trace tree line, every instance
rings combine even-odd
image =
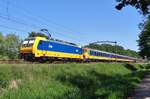
[[[19,50],[21,45],[22,40],[19,38],[20,37],[12,33],[5,35],[4,36],[1,32],[0,34],[0,59],[6,60],[9,59],[18,59],[19,57],[18,58],[19,54]],[[96,49],[105,51],[113,53],[116,53],[117,51],[118,54],[130,56],[135,57],[139,57],[138,53],[134,51],[128,49],[126,50],[121,46],[118,45],[116,46],[111,45],[107,44],[98,45],[96,44],[90,44],[83,47],[86,47]],[[28,37],[34,37],[38,36],[43,37],[47,37],[46,35],[39,32],[32,32],[28,34]]]
[[[114,46],[116,45],[106,44],[100,44],[102,45],[96,44],[88,44],[90,45],[86,45],[85,47],[95,49],[104,51],[112,53],[121,54],[119,55],[124,55],[128,56],[135,57],[139,58],[140,57],[138,53],[138,52],[128,49],[126,49],[123,47],[119,45]]]
[[[6,60],[9,59],[17,59],[19,54],[19,49],[21,40],[20,40],[19,36],[16,35],[12,33],[5,35],[4,36],[1,32],[0,35],[0,59]]]
[[[137,9],[140,13],[141,14],[144,16],[143,22],[139,24],[139,29],[140,27],[141,31],[139,34],[139,39],[136,41],[138,41],[139,51],[139,55],[144,58],[146,58],[150,60],[150,0],[116,0],[117,4],[116,5],[116,9],[121,10],[123,8],[127,6],[131,6]]]

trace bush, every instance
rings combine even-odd
[[[145,66],[146,69],[150,69],[150,64],[148,64],[146,65]]]
[[[2,87],[6,89],[8,91],[5,91],[0,95],[1,99],[7,99],[11,97],[11,99],[120,99],[127,98],[128,95],[133,89],[141,80],[148,71],[142,69],[144,68],[139,65],[131,64],[125,64],[105,63],[99,63],[95,64],[70,64],[64,65],[66,64],[54,65],[38,65],[40,64],[33,65],[27,66],[29,65],[22,65],[18,66],[14,65],[0,65],[0,79]],[[8,87],[10,81],[14,80],[18,80],[17,79],[21,80],[21,84],[19,84],[17,89],[12,89]]]

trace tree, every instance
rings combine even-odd
[[[12,34],[12,33],[7,35],[6,34],[4,44],[6,45],[4,47],[5,51],[5,55],[6,55],[11,59],[16,59],[18,57],[19,53],[20,40],[19,37],[14,34]]]
[[[150,58],[150,18],[144,23],[143,28],[139,36],[138,44],[139,46],[140,54],[144,59],[145,56],[149,58]]]
[[[143,15],[148,15],[150,12],[149,13],[150,0],[115,0],[118,2],[118,6],[117,4],[116,7],[119,11],[120,10],[124,7],[128,6],[129,5],[134,7],[140,11]]]
[[[4,59],[4,57],[6,57],[10,59],[14,59],[18,58],[19,51],[20,41],[19,37],[14,34],[10,33],[12,34],[8,34],[5,36],[1,34],[3,33],[0,33],[0,58]]]
[[[4,46],[3,41],[4,43],[4,35],[3,37],[2,33],[0,33],[0,55],[2,55],[4,51],[3,46]]]
[[[113,53],[117,53],[117,54],[129,56],[134,57],[139,57],[138,53],[135,51],[134,51],[127,49],[127,50],[122,47],[123,46],[116,45],[118,46],[107,44],[100,44],[102,45],[94,44],[88,44],[90,45],[86,45],[85,47],[95,49],[104,51]]]

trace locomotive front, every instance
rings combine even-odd
[[[32,59],[33,55],[33,47],[35,40],[35,38],[28,38],[24,40],[21,45],[20,52],[20,57],[23,59],[27,60]]]

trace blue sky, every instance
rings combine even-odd
[[[8,20],[0,18],[0,25],[1,25],[17,29],[20,29],[18,30],[10,29],[0,26],[0,32],[2,32],[5,34],[12,32],[18,35],[22,38],[23,38],[27,37],[28,33],[26,32],[34,31],[38,31],[42,28],[47,28],[51,33],[54,38],[57,38],[77,43],[82,45],[86,44],[90,42],[106,40],[117,41],[119,45],[121,45],[125,47],[126,48],[138,51],[138,48],[136,40],[138,39],[138,33],[139,35],[140,31],[138,28],[138,24],[143,21],[142,20],[142,16],[137,12],[137,10],[131,7],[127,7],[125,8],[121,11],[117,11],[115,8],[116,3],[115,0],[0,0],[0,16],[10,17],[10,20],[8,18]],[[13,21],[10,21],[13,20],[17,21],[17,23]]]

